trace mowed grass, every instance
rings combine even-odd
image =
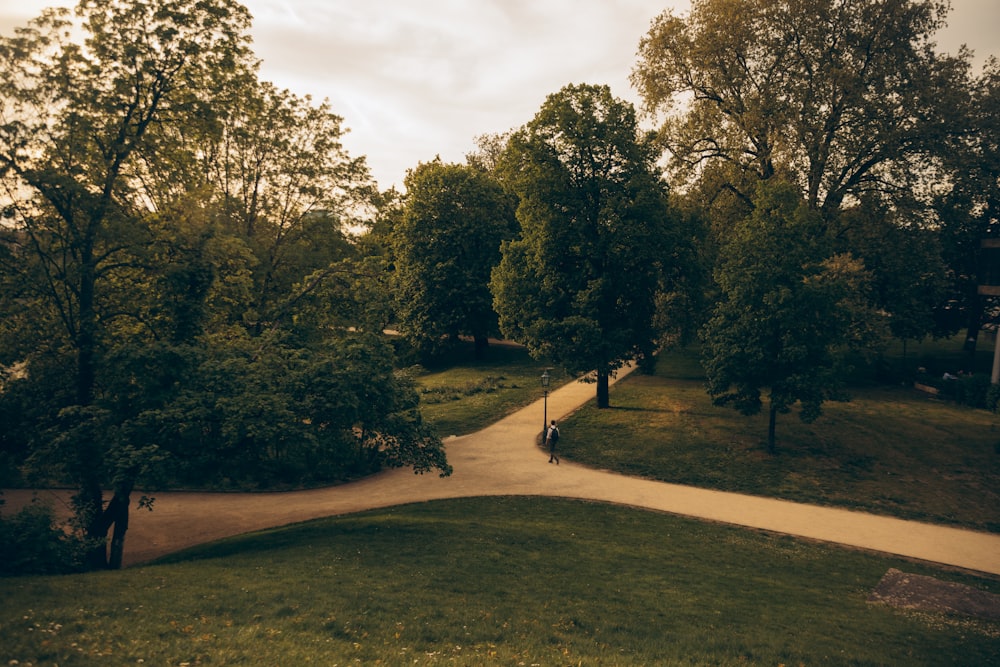
[[[904,386],[884,387],[867,384],[853,389],[850,403],[825,403],[823,417],[811,424],[802,424],[795,412],[779,416],[777,425],[778,453],[774,457],[766,451],[767,415],[745,417],[732,409],[712,406],[695,350],[680,350],[662,356],[655,376],[632,375],[613,387],[610,410],[599,410],[591,403],[562,423],[560,446],[565,457],[585,464],[664,481],[813,503],[851,507],[889,515],[1000,532],[1000,416],[987,411],[963,407]]]
[[[0,579],[0,664],[41,665],[348,665],[1000,665],[1000,621],[903,610],[866,602],[868,595],[889,568],[956,581],[1000,594],[1000,578],[965,575],[933,566],[628,508],[544,498],[475,498],[421,504],[300,524],[201,547],[158,564],[117,572],[55,577]],[[779,420],[779,456],[771,457],[763,446],[766,421],[710,405],[697,356],[687,352],[665,356],[655,377],[633,376],[613,387],[610,411],[588,406],[563,423],[563,453],[596,466],[685,483],[818,502],[997,530],[997,416],[936,400],[907,389],[864,386],[848,404],[829,404],[821,421],[803,426],[793,414]],[[470,432],[541,396],[538,378],[543,367],[515,349],[483,365],[430,369],[419,378],[431,395],[459,397],[424,403],[425,414],[444,434]]]
[[[0,580],[0,651],[6,664],[61,665],[479,665],[991,665],[1000,657],[1000,622],[904,611],[865,600],[889,567],[954,580],[1000,593],[1000,580],[973,578],[888,558],[628,508],[543,498],[479,498],[433,502],[305,523],[208,545],[174,557],[167,563],[110,573]]]
[[[550,391],[573,379],[563,371],[543,362],[532,359],[524,347],[494,344],[490,346],[487,360],[474,361],[471,342],[461,346],[451,355],[426,368],[415,377],[421,397],[421,414],[439,437],[470,434],[543,397],[543,390],[540,380],[543,371],[548,367],[551,377]]]

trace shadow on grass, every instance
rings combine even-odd
[[[674,412],[673,410],[664,408],[658,408],[646,406],[618,406],[612,405],[609,409],[613,411],[620,412],[654,413],[668,414]]]

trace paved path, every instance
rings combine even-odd
[[[564,462],[560,465],[547,464],[547,455],[534,444],[544,421],[541,400],[477,433],[444,441],[454,475],[443,479],[433,474],[415,475],[409,470],[392,470],[357,482],[332,488],[274,494],[157,493],[154,512],[133,510],[126,542],[125,565],[136,564],[193,545],[250,531],[321,517],[437,499],[497,495],[540,495],[596,500],[739,525],[939,563],[1000,576],[1000,535],[976,532],[849,511],[644,480]],[[560,419],[594,397],[594,384],[572,383],[549,394],[548,417]],[[18,503],[17,491],[6,493],[12,507]]]

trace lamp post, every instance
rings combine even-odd
[[[545,434],[548,426],[547,411],[547,396],[550,379],[549,369],[545,368],[541,377],[541,384],[544,390],[543,401],[543,421],[542,442],[543,446],[545,442]]]

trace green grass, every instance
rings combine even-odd
[[[1000,578],[971,576],[902,560],[628,508],[544,498],[479,498],[434,502],[306,523],[203,546],[159,564],[113,573],[0,579],[0,664],[41,665],[415,665],[1000,665],[1000,622],[908,611],[867,603],[867,596],[889,568],[958,581],[1000,594]],[[996,415],[953,405],[907,389],[860,384],[851,403],[826,405],[826,415],[810,426],[787,414],[779,420],[779,455],[765,453],[765,417],[748,418],[710,404],[696,355],[684,351],[664,356],[656,376],[632,376],[613,387],[610,411],[587,407],[563,423],[563,453],[589,464],[653,478],[998,530],[1000,437]],[[444,434],[470,432],[541,396],[538,378],[544,365],[532,361],[523,350],[495,348],[489,364],[446,363],[420,375],[426,417]],[[912,363],[942,359],[910,348]]]
[[[415,377],[421,397],[421,413],[439,437],[473,433],[543,396],[540,378],[545,369],[549,367],[552,378],[550,387],[554,389],[573,379],[563,371],[543,362],[532,359],[524,348],[498,345],[491,345],[486,361],[473,361],[470,343],[459,348],[454,355],[424,369]]]
[[[610,410],[598,410],[592,403],[563,422],[560,446],[566,458],[594,466],[665,481],[814,503],[852,507],[879,513],[1000,532],[1000,416],[957,405],[906,387],[881,387],[869,384],[855,388],[850,403],[825,403],[823,416],[812,424],[803,424],[794,413],[778,416],[778,455],[770,456],[766,450],[767,414],[745,417],[732,409],[713,406],[707,394],[695,351],[682,350],[663,356],[655,376],[632,375],[613,387]]]
[[[1000,580],[964,577],[913,563],[627,508],[542,498],[482,498],[434,502],[306,523],[204,546],[160,564],[111,573],[0,580],[0,647],[5,664],[61,665],[441,665],[990,665],[1000,656],[1000,623],[902,610],[866,603],[866,597],[890,567],[962,582],[1000,593]]]

